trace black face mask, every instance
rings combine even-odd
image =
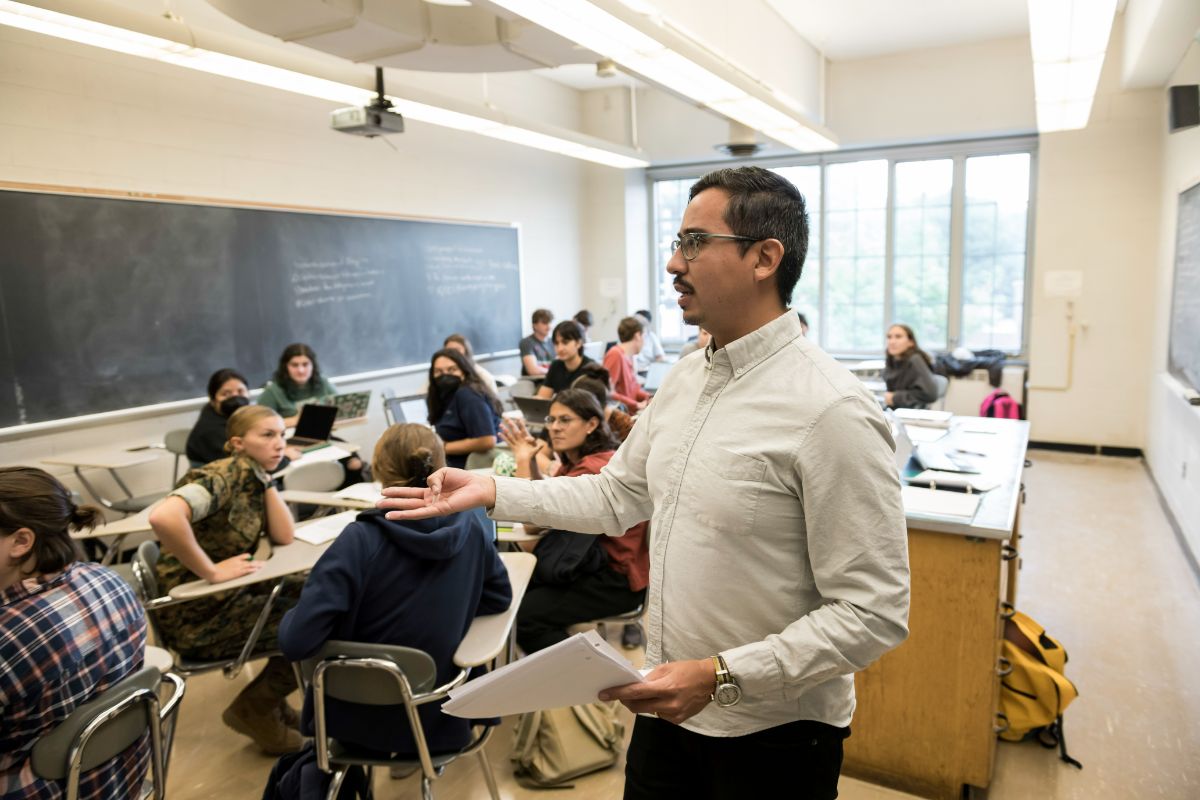
[[[225,417],[229,417],[240,408],[250,404],[249,398],[239,395],[234,395],[223,400],[219,407],[219,413]]]
[[[434,378],[434,386],[439,398],[444,402],[450,399],[462,385],[462,379],[456,375],[444,374]]]

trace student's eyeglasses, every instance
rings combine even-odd
[[[760,239],[746,236],[698,232],[688,232],[671,242],[671,250],[672,254],[681,249],[683,257],[686,261],[694,260],[698,255],[702,244],[709,239],[716,239],[754,242],[763,241]]]
[[[552,416],[546,416],[543,421],[547,427],[558,425],[565,427],[576,421],[579,421],[579,418],[571,416],[562,416],[558,417]]]

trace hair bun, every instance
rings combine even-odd
[[[71,527],[77,530],[86,529],[91,529],[96,527],[104,522],[103,515],[99,508],[90,505],[78,506],[73,505],[69,518],[69,523]]]
[[[413,451],[408,460],[410,478],[409,485],[416,488],[423,488],[427,486],[428,479],[435,471],[433,451],[427,447],[422,447]]]

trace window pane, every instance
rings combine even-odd
[[[819,342],[820,320],[821,225],[820,213],[821,205],[821,167],[816,165],[775,169],[777,173],[791,181],[805,198],[809,221],[809,240],[807,254],[799,281],[793,294],[792,308],[805,315],[810,327],[808,336]]]
[[[828,350],[845,352],[878,351],[884,336],[884,258],[886,250],[886,214],[888,183],[888,164],[885,159],[829,165],[826,169],[826,193],[827,239],[825,243],[827,302],[825,307],[827,339],[822,345]]]
[[[673,288],[673,277],[665,271],[671,255],[671,242],[676,238],[688,199],[688,192],[695,179],[689,178],[678,180],[663,180],[654,182],[654,209],[655,265],[658,290],[656,323],[660,337],[666,341],[678,341],[696,336],[696,327],[683,324],[682,313],[677,302],[678,295]]]
[[[1013,352],[1021,350],[1026,260],[1030,154],[1018,154],[967,158],[966,163],[966,209],[964,245],[962,344],[971,349],[998,349]]]
[[[953,183],[953,161],[949,159],[901,162],[895,164],[893,221],[893,322],[905,323],[913,327],[922,348],[945,348],[947,341],[951,198]]]

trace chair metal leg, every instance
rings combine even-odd
[[[500,800],[500,796],[495,778],[484,748],[481,747],[477,753],[491,799],[494,800]]]
[[[423,775],[422,778],[421,788],[422,794],[422,800],[433,800],[432,780],[428,777]]]
[[[339,769],[334,773],[330,784],[330,788],[326,796],[326,800],[336,800],[338,794],[344,781],[349,768],[345,767]]]
[[[238,676],[252,653],[264,627],[274,603],[279,595],[286,579],[282,579],[272,589],[248,639],[237,659],[223,669],[226,678],[233,679]]]

